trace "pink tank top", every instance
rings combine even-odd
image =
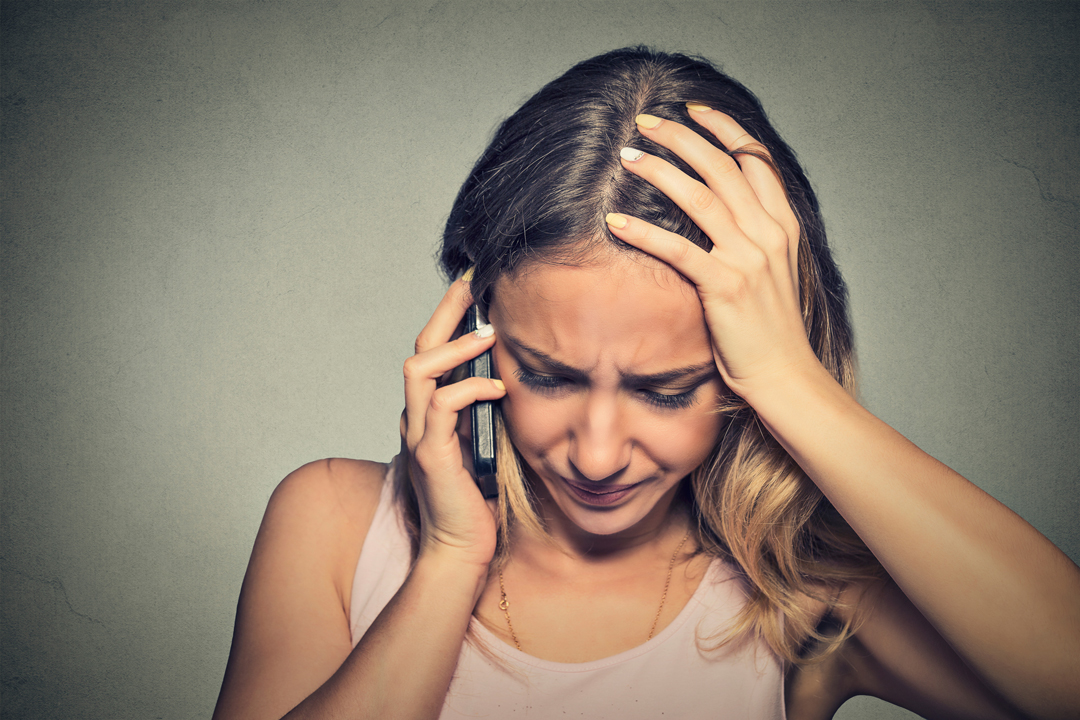
[[[707,638],[725,626],[746,601],[743,583],[725,563],[714,559],[694,595],[672,623],[646,643],[608,658],[584,663],[560,663],[535,658],[503,642],[474,618],[469,627],[476,640],[485,646],[487,654],[477,648],[474,641],[465,641],[440,719],[575,718],[626,720],[666,718],[712,718],[720,720],[785,720],[783,666],[763,642],[751,642],[710,652],[701,648],[697,637]],[[354,578],[350,614],[350,627],[354,646],[404,582],[411,564],[409,542],[393,492],[392,474],[399,460],[394,458],[370,529],[364,542]]]

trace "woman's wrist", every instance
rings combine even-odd
[[[762,421],[770,425],[770,420],[781,424],[785,418],[801,413],[812,413],[820,411],[828,404],[843,405],[856,402],[814,355],[808,360],[787,367],[769,377],[739,388],[738,393],[755,411]]]
[[[751,405],[763,425],[812,478],[818,480],[819,472],[831,463],[830,454],[844,453],[843,446],[851,439],[847,434],[853,431],[852,422],[873,421],[873,418],[815,357],[813,364],[807,363],[775,378],[772,382],[762,383],[742,397]]]
[[[485,562],[477,559],[475,554],[460,550],[436,543],[422,544],[411,573],[421,579],[428,580],[437,584],[452,596],[469,593],[473,599],[473,605],[478,600],[487,583],[490,560]]]

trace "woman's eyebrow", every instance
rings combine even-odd
[[[652,374],[622,374],[622,383],[631,386],[651,385],[660,386],[688,379],[701,380],[717,371],[714,361],[710,360],[705,362]],[[570,366],[519,340],[504,333],[501,339],[512,347],[512,349],[530,356],[550,370],[579,381],[588,381],[588,375],[586,371]]]
[[[711,360],[707,362],[653,374],[631,374],[623,375],[623,382],[628,385],[641,386],[662,386],[689,379],[696,381],[701,381],[717,372],[715,362]]]
[[[588,377],[586,371],[570,366],[555,359],[543,352],[531,347],[517,339],[503,333],[501,339],[508,344],[515,355],[526,354],[536,361],[546,366],[546,369],[556,372],[578,381],[586,381]]]

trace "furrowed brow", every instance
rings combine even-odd
[[[577,381],[588,381],[588,374],[581,369],[575,368],[559,361],[539,350],[531,347],[519,340],[504,334],[501,338],[520,354],[524,354],[544,365],[545,369],[568,377]]]
[[[713,361],[693,365],[653,374],[629,374],[623,376],[624,384],[638,386],[663,386],[687,380],[702,380],[718,371]]]
[[[710,361],[652,374],[623,374],[622,379],[623,384],[629,386],[663,386],[687,380],[703,380],[717,371],[714,361]],[[586,371],[568,365],[519,340],[505,334],[501,338],[519,353],[530,356],[533,360],[543,364],[547,370],[581,381],[588,381],[588,375]]]

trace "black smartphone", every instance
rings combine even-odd
[[[491,400],[472,403],[471,410],[472,444],[474,468],[478,485],[484,498],[488,499],[498,497],[498,486],[496,480],[496,440],[494,424],[494,408]],[[490,349],[468,362],[468,374],[475,377],[492,378],[493,365]],[[465,332],[474,332],[480,323],[478,307],[473,304],[466,313]]]

